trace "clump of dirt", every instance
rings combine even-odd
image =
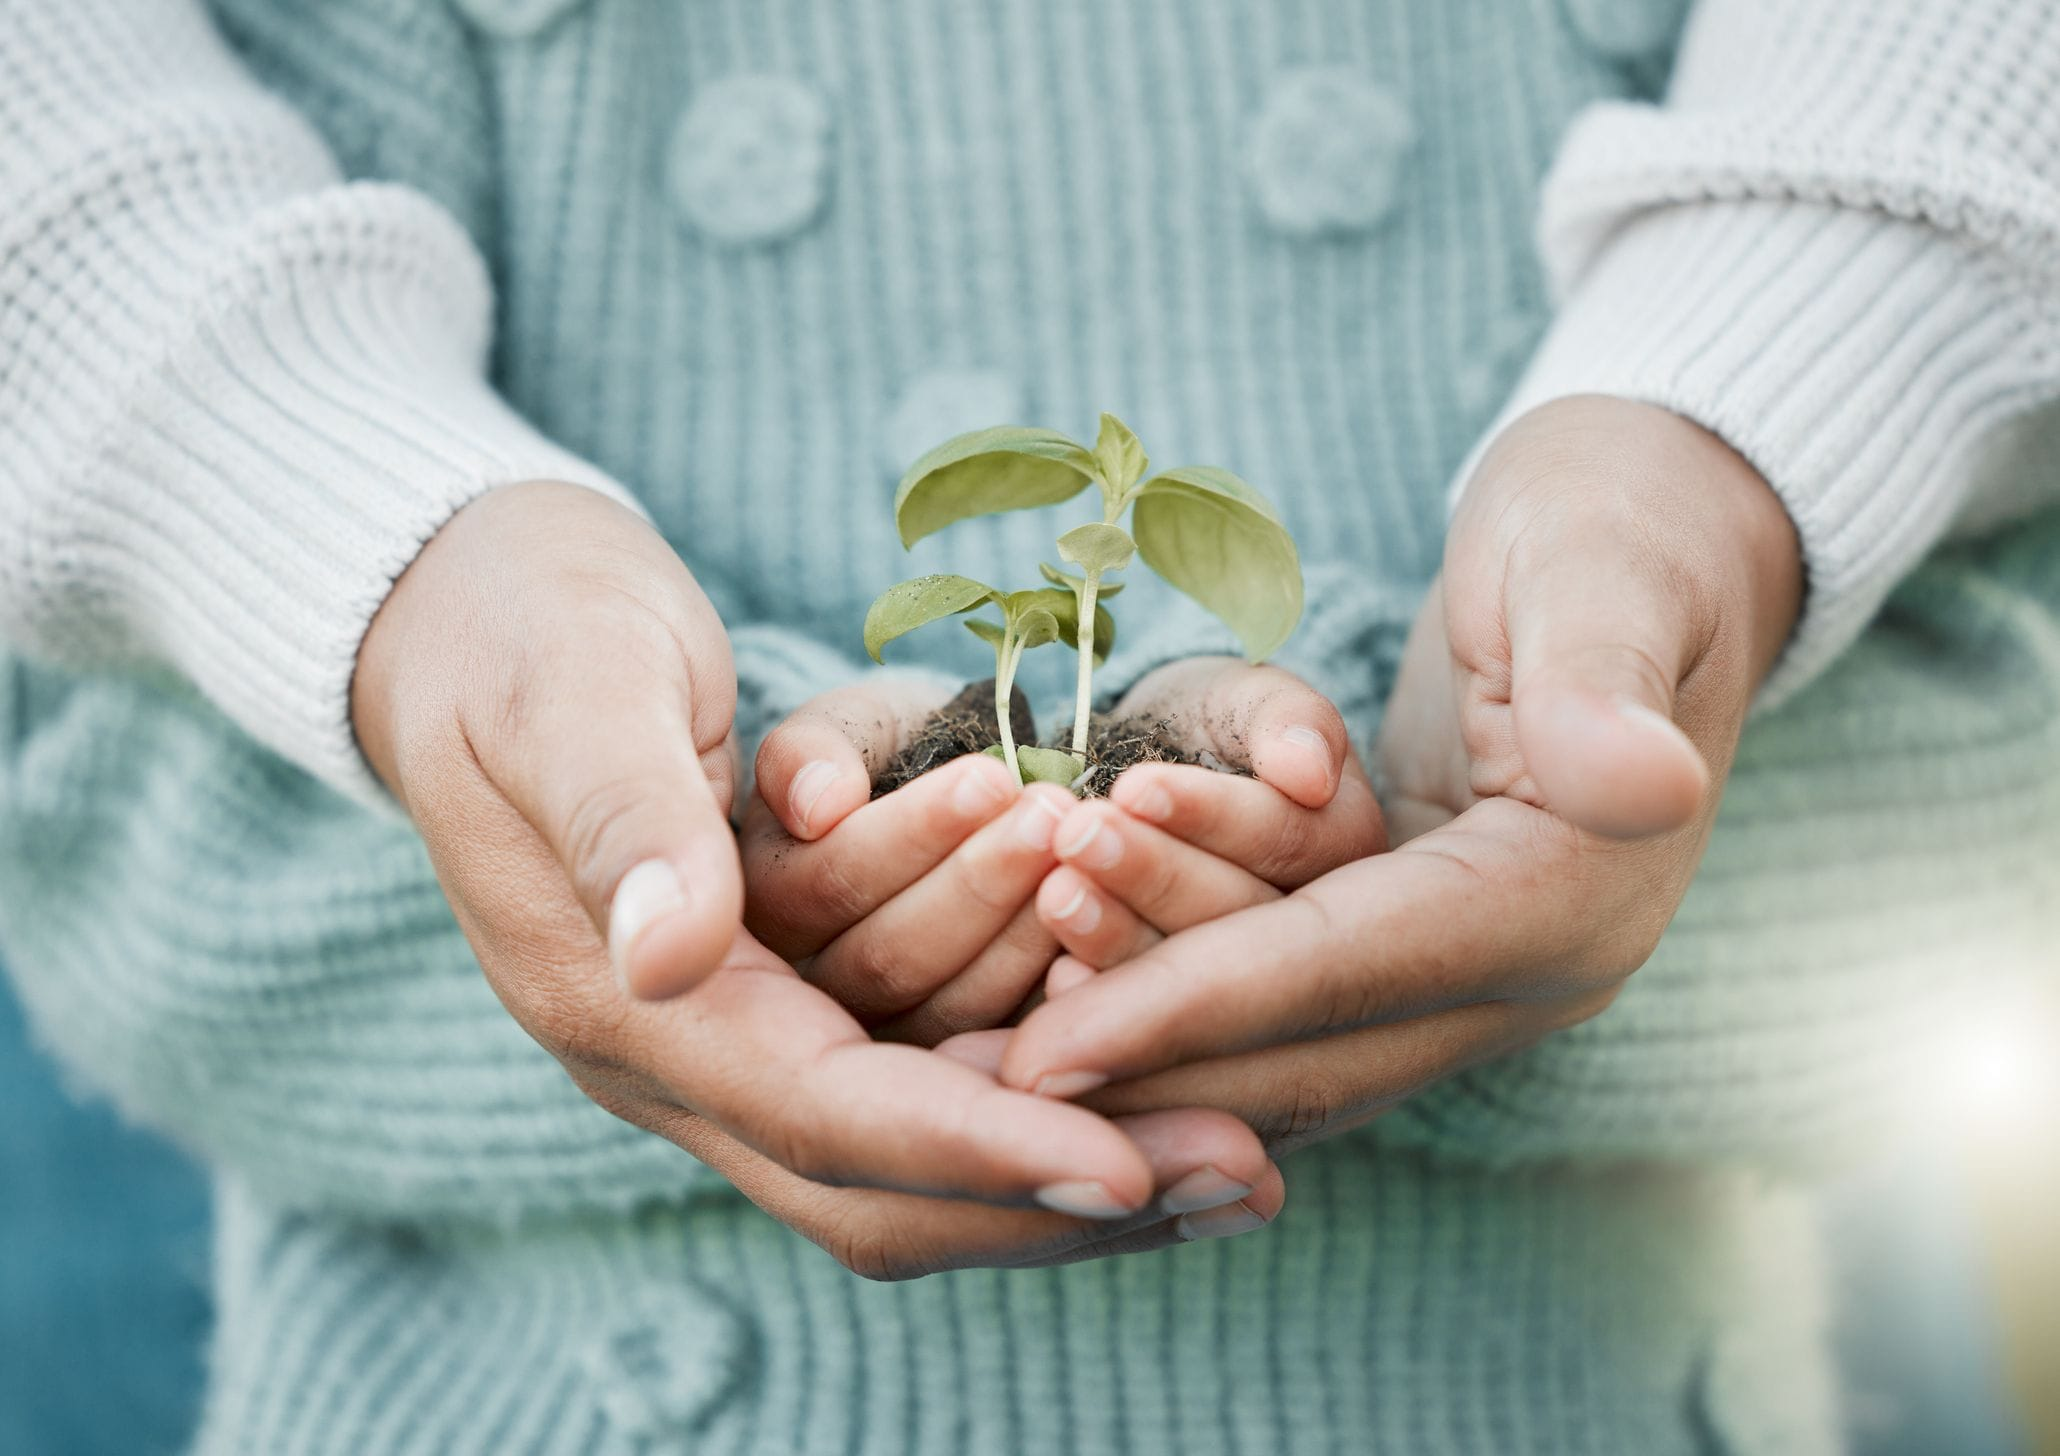
[[[958,757],[980,752],[999,740],[993,704],[994,686],[992,678],[969,685],[939,711],[873,782],[872,797],[877,798]],[[1152,762],[1198,764],[1229,772],[1246,772],[1187,748],[1168,719],[1137,715],[1118,719],[1103,715],[1090,720],[1087,773],[1077,790],[1085,797],[1106,797],[1120,772],[1134,764]],[[1027,698],[1018,687],[1011,695],[1011,728],[1018,745],[1038,744],[1034,720]],[[1070,736],[1043,746],[1070,748]]]
[[[1000,740],[994,702],[995,679],[971,683],[934,714],[922,730],[910,741],[872,782],[872,798],[879,797],[959,757],[979,752]],[[1019,744],[1036,742],[1035,719],[1025,693],[1018,687],[1012,689],[1010,709],[1011,732]]]

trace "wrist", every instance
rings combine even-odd
[[[1709,542],[1720,565],[1720,579],[1733,584],[1722,606],[1744,625],[1747,659],[1755,688],[1764,680],[1790,639],[1800,617],[1806,586],[1803,550],[1796,526],[1780,496],[1758,470],[1719,436],[1687,418],[1654,405],[1632,405],[1659,417],[1694,460],[1692,475],[1715,513]]]

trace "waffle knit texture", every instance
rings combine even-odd
[[[0,620],[17,649],[0,680],[0,942],[42,1033],[87,1082],[206,1157],[222,1187],[209,1452],[1815,1452],[1836,1445],[1803,1174],[1894,1122],[1922,1088],[1906,1072],[1942,1018],[2043,957],[2060,899],[2060,514],[2031,512],[2060,492],[2053,306],[2060,27],[2040,0],[1705,0],[1612,0],[945,3],[590,0],[219,0],[3,0],[0,35]],[[1003,415],[1088,433],[1100,408],[1125,415],[1161,460],[1224,463],[1278,499],[1308,562],[1310,616],[1285,654],[1371,735],[1414,609],[1438,563],[1448,484],[1506,408],[1588,389],[1655,399],[1727,435],[1785,496],[1809,551],[1809,611],[1741,752],[1705,865],[1657,955],[1603,1017],[1289,1161],[1290,1209],[1262,1235],[1063,1270],[858,1282],[674,1148],[594,1108],[493,1000],[406,824],[379,810],[345,712],[355,644],[393,577],[450,512],[494,484],[551,475],[634,499],[693,566],[735,633],[745,738],[858,671],[857,622],[883,584],[924,569],[1005,580],[1047,551],[1060,512],[973,522],[902,554],[887,507],[895,474],[924,445]],[[1136,584],[1111,682],[1220,640],[1161,589]],[[937,670],[975,670],[945,635],[910,647]]]

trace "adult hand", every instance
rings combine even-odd
[[[726,817],[737,774],[730,729],[734,687],[722,626],[676,555],[633,513],[586,489],[540,482],[498,490],[465,507],[422,551],[383,606],[361,650],[352,714],[371,763],[413,815],[459,923],[503,1004],[599,1104],[714,1163],[773,1211],[869,1273],[916,1272],[956,1261],[1049,1257],[1110,1237],[1180,1237],[1168,1214],[1247,1196],[1277,1209],[1265,1156],[1248,1130],[1222,1114],[1196,1110],[1118,1125],[1092,1113],[999,1087],[989,1075],[912,1047],[876,1044],[846,1012],[739,930],[740,866]],[[997,1204],[974,1217],[950,1205],[881,1194],[837,1195],[830,1183]]]
[[[1046,1002],[1000,1047],[949,1048],[999,1070],[1005,1084],[1091,1098],[1103,1110],[1181,1102],[1222,1106],[1263,1131],[1275,1151],[1364,1120],[1423,1086],[1597,1013],[1653,950],[1697,864],[1748,705],[1793,625],[1802,595],[1799,547],[1781,505],[1758,474],[1718,440],[1671,413],[1618,400],[1564,399],[1516,421],[1486,456],[1453,522],[1442,575],[1416,622],[1380,744],[1399,849],[1340,869],[1281,899],[1187,930]]]
[[[810,702],[767,737],[758,756],[756,791],[743,819],[742,842],[750,894],[745,918],[752,931],[885,1037],[928,1044],[969,1028],[992,1027],[1012,1018],[1047,974],[1064,932],[1043,920],[1038,891],[1065,846],[1055,831],[1079,806],[1070,794],[1053,785],[1017,786],[999,761],[978,754],[950,763],[873,802],[869,784],[942,703],[945,693],[880,673]],[[1163,720],[1184,744],[1258,775],[1250,779],[1186,769],[1203,784],[1234,783],[1230,798],[1182,795],[1181,804],[1221,818],[1207,840],[1220,854],[1243,854],[1286,883],[1298,883],[1341,861],[1356,840],[1341,827],[1350,813],[1371,814],[1371,799],[1349,754],[1342,723],[1329,701],[1286,672],[1214,657],[1183,660],[1147,674],[1116,708],[1116,716]],[[1157,805],[1161,766],[1139,766],[1118,780],[1118,801]],[[1300,835],[1286,829],[1305,820],[1319,827]]]

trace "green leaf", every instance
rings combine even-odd
[[[1053,585],[1076,593],[1083,584],[1083,578],[1069,575],[1047,563],[1040,563],[1039,569],[1045,580]],[[1123,588],[1123,582],[1102,582],[1098,588],[1098,598],[1107,599],[1121,592]]]
[[[1005,640],[1005,634],[1002,627],[984,618],[969,618],[963,625],[976,636],[998,651]]]
[[[1063,750],[1035,747],[1019,746],[1017,751],[1023,782],[1049,782],[1068,787],[1085,772],[1087,765],[1085,758]]]
[[[1062,559],[1085,569],[1099,571],[1119,570],[1128,564],[1137,549],[1133,538],[1119,526],[1095,523],[1080,526],[1066,532],[1056,543]]]
[[[956,521],[989,513],[1035,507],[1069,500],[1089,483],[1098,469],[1096,459],[1085,448],[1055,431],[1017,426],[1001,426],[960,435],[936,447],[916,462],[900,482],[895,499],[895,518],[904,547]]]
[[[1211,467],[1184,467],[1154,476],[1139,488],[1132,525],[1140,556],[1155,573],[1219,617],[1238,635],[1250,660],[1264,660],[1288,639],[1301,615],[1305,595],[1295,543],[1266,499],[1234,474]]]
[[[1036,590],[1013,593],[1004,601],[1004,611],[1016,615],[1037,611],[1049,612],[1058,622],[1060,640],[1073,647],[1078,642],[1078,599],[1071,590]],[[1116,625],[1112,616],[1097,602],[1095,617],[1094,659],[1097,664],[1105,660],[1115,643]]]
[[[881,648],[887,643],[930,622],[972,609],[988,601],[1003,601],[1001,592],[964,576],[941,574],[911,579],[891,587],[871,604],[864,623],[865,649],[875,662],[881,661]]]
[[[1061,625],[1057,616],[1049,610],[1033,609],[1023,614],[1016,622],[1016,636],[1021,650],[1028,650],[1061,640]]]
[[[1100,418],[1099,432],[1094,454],[1105,486],[1105,501],[1110,515],[1114,515],[1125,496],[1144,474],[1149,462],[1135,434],[1119,418],[1104,412]]]

